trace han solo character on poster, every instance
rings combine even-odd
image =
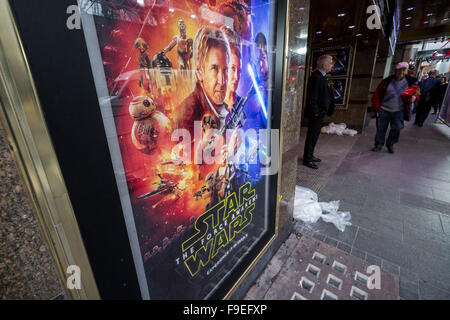
[[[202,121],[203,128],[220,130],[224,125],[229,112],[227,106],[224,102],[226,96],[228,80],[228,69],[230,61],[230,47],[223,31],[214,27],[204,26],[199,29],[195,37],[193,45],[193,51],[194,69],[196,81],[195,88],[191,95],[184,100],[181,104],[180,110],[184,110],[185,114],[179,127],[186,129],[193,135],[194,121]]]
[[[182,120],[180,127],[187,130],[193,135],[194,121],[201,121],[203,132],[205,133],[210,129],[215,129],[220,130],[224,128],[228,117],[231,111],[225,102],[229,80],[228,75],[231,53],[229,43],[223,31],[213,27],[201,27],[197,33],[194,40],[194,66],[196,81],[194,92],[182,102],[180,110],[184,110],[185,114]],[[222,163],[213,176],[214,177],[211,203],[208,207],[212,204],[221,201],[236,189],[236,185],[235,168],[232,159],[227,150],[227,146],[223,146],[221,150],[221,155]],[[207,145],[201,144],[203,151]],[[237,88],[237,83],[234,82]]]

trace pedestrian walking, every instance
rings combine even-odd
[[[427,79],[419,82],[419,86],[421,94],[421,98],[418,104],[417,109],[416,119],[414,124],[422,127],[430,112],[432,107],[438,104],[440,99],[441,91],[441,81],[436,78],[437,74],[437,70],[431,70]]]
[[[377,88],[372,97],[372,107],[377,113],[377,130],[375,138],[375,145],[371,151],[380,152],[385,144],[390,153],[394,153],[394,146],[399,140],[401,131],[404,127],[404,120],[409,121],[411,116],[411,104],[419,100],[420,93],[417,83],[417,79],[406,74],[409,66],[407,62],[401,62],[396,65],[395,74],[383,80]],[[390,124],[390,132],[386,141],[386,134]]]

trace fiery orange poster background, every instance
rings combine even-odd
[[[108,35],[105,39],[100,38],[103,56],[103,61],[111,96],[116,88],[125,86],[125,90],[121,94],[118,105],[113,103],[113,109],[123,162],[132,203],[142,252],[151,252],[156,246],[162,247],[164,238],[171,239],[177,232],[186,227],[195,219],[206,211],[207,199],[195,200],[194,195],[205,184],[204,179],[209,172],[215,171],[217,167],[192,165],[179,166],[175,164],[161,165],[171,159],[171,149],[176,143],[170,142],[168,137],[160,144],[154,154],[143,154],[132,144],[131,131],[134,121],[128,112],[129,104],[135,96],[148,96],[158,103],[157,110],[163,113],[171,122],[172,129],[183,112],[175,108],[191,93],[194,85],[193,76],[190,81],[178,75],[175,88],[170,92],[161,87],[161,95],[156,91],[149,93],[139,86],[139,66],[138,61],[139,53],[134,44],[138,35],[146,41],[149,47],[148,52],[150,58],[168,45],[175,35],[179,34],[177,22],[180,17],[184,20],[188,37],[193,39],[199,27],[212,22],[199,18],[200,14],[192,9],[188,2],[178,1],[175,12],[165,12],[163,24],[160,20],[156,27],[148,24],[143,27],[139,24],[118,20],[113,30],[105,30]],[[174,194],[157,195],[138,201],[137,196],[156,189],[160,179],[156,174],[178,185],[184,191],[176,191],[181,195],[180,199]],[[176,47],[166,54],[173,64],[173,73],[178,74],[177,49]],[[126,80],[125,85],[116,83],[116,79]],[[107,28],[104,24],[100,28]]]

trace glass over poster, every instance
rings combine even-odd
[[[275,203],[268,197],[270,180],[278,168],[271,154],[278,154],[278,136],[271,133],[271,117],[274,107],[272,103],[275,50],[276,1],[260,0],[175,1],[161,0],[111,0],[79,1],[83,27],[118,187],[142,297],[153,299],[204,299],[221,296],[224,284],[240,268],[239,275],[248,267],[250,254],[256,246],[262,247],[275,233]]]

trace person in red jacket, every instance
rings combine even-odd
[[[420,95],[420,91],[417,84],[417,79],[408,75],[407,72],[409,66],[407,62],[401,62],[397,64],[395,74],[385,79],[380,83],[372,97],[372,107],[377,113],[377,131],[375,139],[375,145],[371,151],[380,152],[385,144],[390,153],[394,153],[394,146],[399,140],[401,130],[404,128],[404,120],[409,121],[411,116],[411,104],[418,100]],[[386,141],[386,133],[390,123],[391,128],[388,137]]]

